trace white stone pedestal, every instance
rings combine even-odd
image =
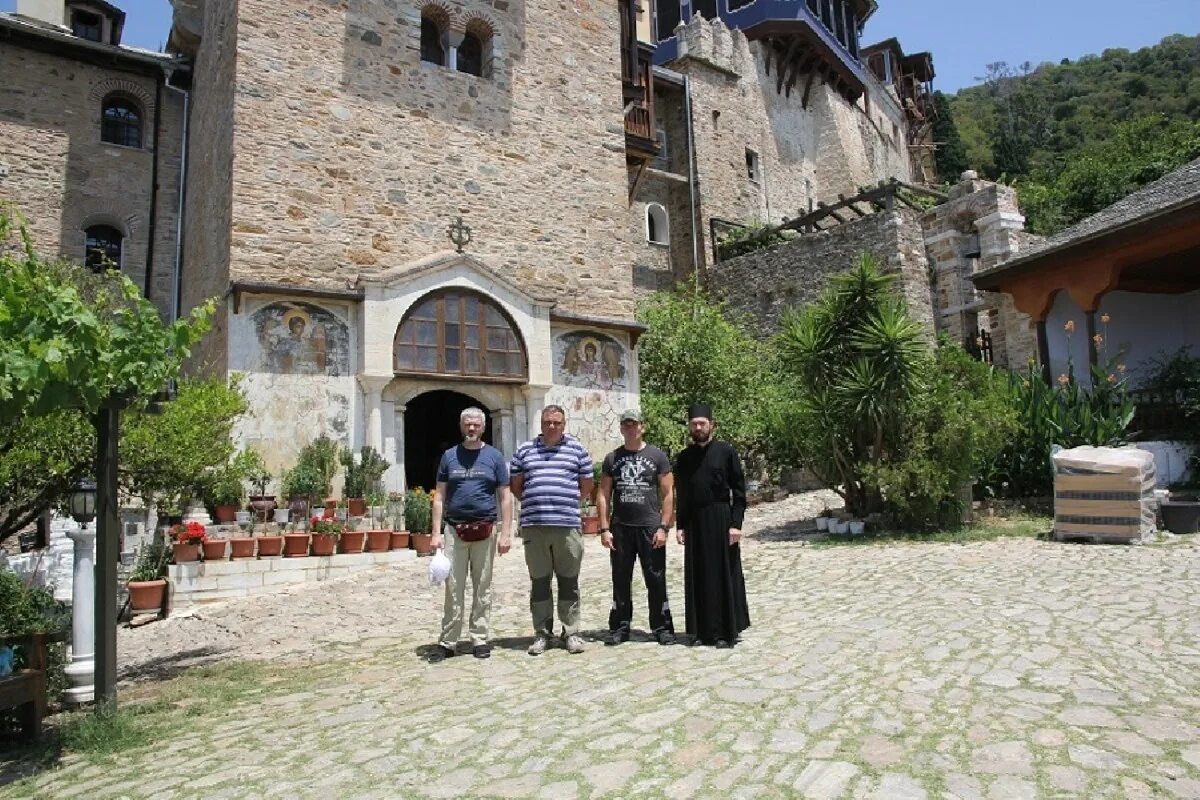
[[[205,526],[213,525],[212,520],[207,511],[203,503],[196,498],[189,507],[183,519],[184,523],[196,521]]]
[[[72,637],[71,660],[64,670],[70,686],[65,693],[65,703],[72,705],[80,705],[94,701],[94,648],[95,644],[94,569],[96,531],[85,526],[66,533],[74,544],[74,554],[72,592]]]

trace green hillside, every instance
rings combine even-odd
[[[1200,156],[1200,36],[1171,35],[1157,45],[1133,52],[1119,48],[1055,64],[1012,66],[1002,63],[987,65],[982,84],[962,90],[939,105],[950,110],[952,119],[942,121],[934,135],[944,145],[939,153],[939,172],[948,181],[968,167],[1018,187],[1031,230],[1049,234],[1105,207],[1143,185]]]

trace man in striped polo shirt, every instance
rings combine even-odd
[[[565,432],[565,411],[558,405],[547,405],[541,413],[541,435],[517,448],[510,465],[512,493],[521,501],[520,522],[526,560],[531,580],[530,607],[536,638],[528,650],[529,655],[542,655],[553,635],[554,605],[551,581],[556,577],[558,588],[558,609],[567,651],[573,654],[584,652],[584,644],[580,635],[580,598],[578,581],[584,549],[581,532],[580,497],[591,495],[593,488],[593,468],[590,456],[579,441]]]

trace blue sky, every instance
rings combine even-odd
[[[867,26],[865,41],[871,42],[897,35],[906,51],[932,50],[938,75],[936,86],[950,92],[974,83],[989,62],[1006,61],[1013,65],[1025,62],[1060,61],[1063,57],[1075,58],[1113,47],[1135,49],[1156,43],[1170,33],[1200,34],[1200,0],[963,0],[879,0],[880,9]],[[125,43],[157,50],[165,42],[170,24],[169,0],[115,0],[127,13]],[[14,10],[15,0],[0,0],[0,10]]]

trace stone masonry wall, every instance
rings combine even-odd
[[[150,205],[152,177],[156,150],[159,160],[157,214],[150,297],[164,314],[169,310],[170,287],[174,264],[183,104],[175,94],[163,91],[159,143],[154,142],[155,109],[158,102],[155,76],[95,66],[64,57],[38,52],[6,42],[0,46],[0,200],[12,201],[27,220],[36,250],[44,256],[84,261],[85,228],[98,224],[111,225],[124,233],[121,270],[140,287],[145,287],[152,212]],[[114,91],[136,98],[143,110],[143,146],[138,149],[101,142],[102,99]]]
[[[224,297],[228,286],[232,207],[232,184],[231,177],[235,120],[234,99],[237,58],[237,3],[209,3],[203,8],[202,46],[196,56],[190,114],[190,145],[185,220],[185,249],[182,276],[182,307],[184,311],[211,297]],[[228,308],[223,301],[218,306],[212,329],[195,353],[194,363],[222,374],[228,366]]]
[[[717,217],[744,224],[758,221],[776,224],[807,212],[818,200],[834,202],[839,194],[856,194],[860,188],[887,178],[910,179],[909,163],[901,126],[894,137],[886,103],[863,100],[851,105],[819,80],[814,84],[807,110],[802,105],[803,90],[793,90],[790,95],[776,91],[776,76],[768,73],[761,43],[748,41],[742,31],[729,29],[721,20],[707,21],[697,15],[680,33],[680,54],[670,67],[691,77],[700,226],[704,242],[702,257],[707,261],[711,252],[709,218]],[[760,164],[756,181],[749,177],[746,160],[747,149],[756,153]]]
[[[973,274],[996,266],[1042,238],[1023,231],[1024,219],[1019,210],[1017,193],[1009,187],[980,180],[974,172],[966,172],[952,190],[948,201],[933,208],[922,219],[928,256],[934,269],[938,329],[952,339],[961,342],[985,330],[992,338],[993,364],[1021,370],[1029,359],[1036,356],[1036,331],[1029,317],[1017,311],[1007,295],[977,291],[971,279]]]
[[[523,286],[550,289],[573,311],[628,317],[633,311],[632,273],[640,246],[636,221],[629,212],[619,71],[618,16],[614,5],[592,0],[567,7],[544,0],[493,3],[474,0],[444,3],[453,30],[472,25],[493,29],[493,76],[480,78],[419,60],[420,3],[391,0],[356,0],[341,4],[240,0],[239,9],[230,278],[333,288],[352,285],[361,270],[392,268],[452,247],[444,230],[460,213],[474,231],[468,251]]]
[[[934,327],[925,253],[919,215],[910,209],[879,213],[817,233],[809,234],[777,247],[752,253],[713,265],[708,274],[709,286],[736,310],[744,314],[757,334],[769,335],[778,331],[778,322],[784,310],[809,304],[817,299],[833,275],[847,271],[864,251],[874,254],[885,271],[898,275],[897,289],[906,300],[910,312],[933,337]]]

